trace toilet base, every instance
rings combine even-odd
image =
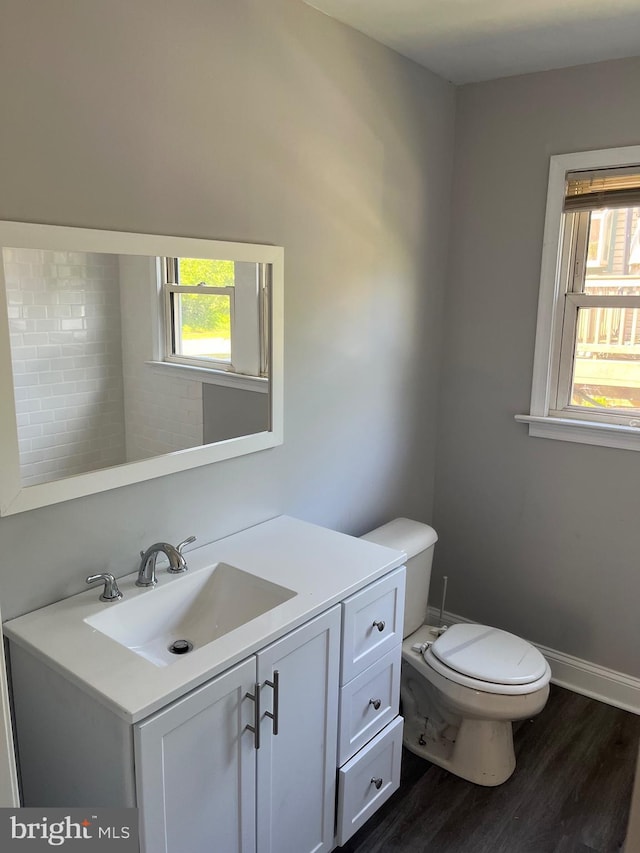
[[[473,719],[463,719],[457,729],[449,727],[440,732],[434,731],[424,719],[417,717],[405,718],[403,744],[411,752],[472,783],[489,787],[501,785],[512,775],[516,765],[511,722]]]

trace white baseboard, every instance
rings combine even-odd
[[[552,671],[552,683],[605,703],[640,715],[640,679],[601,666],[538,644],[533,643],[548,661]],[[443,624],[448,625],[458,623],[469,623],[474,621],[446,611],[443,615]],[[439,612],[437,608],[430,607],[428,612],[429,623],[433,625],[437,624]]]

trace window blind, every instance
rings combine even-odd
[[[568,212],[586,211],[605,208],[640,207],[640,165],[636,166],[601,170],[577,171],[566,172],[565,196],[563,211]]]

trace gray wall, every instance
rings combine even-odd
[[[431,518],[435,459],[435,421],[455,103],[454,88],[416,65],[294,0],[82,0],[2,0],[3,47],[1,52],[0,218],[69,225],[273,243],[285,246],[285,445],[273,450],[0,520],[0,595],[4,619],[81,590],[87,573],[107,569],[121,575],[135,569],[137,551],[160,538],[175,541],[194,533],[202,543],[283,512],[356,534],[397,514]]]
[[[270,399],[269,394],[244,389],[213,384],[202,384],[203,434],[205,444],[265,431],[269,428]]]
[[[640,595],[640,540],[638,531],[640,453],[528,437],[526,426],[514,422],[512,415],[529,411],[540,266],[549,160],[551,154],[640,143],[640,113],[636,107],[640,81],[640,60],[634,59],[464,86],[458,93],[454,187],[438,449],[435,520],[439,535],[432,590],[437,597],[442,574],[449,574],[449,611],[506,628],[554,649],[640,677],[637,636]]]

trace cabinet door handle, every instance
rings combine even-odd
[[[265,680],[265,685],[270,687],[274,690],[273,697],[273,712],[265,711],[265,716],[269,717],[272,721],[273,736],[278,735],[279,727],[279,671],[274,669],[273,676],[273,681],[269,680]]]
[[[379,710],[381,706],[381,700],[379,699],[370,699],[368,704],[373,706],[375,710]]]
[[[380,633],[383,631],[385,627],[385,621],[383,620],[378,620],[373,622],[372,627],[376,627]]]
[[[257,751],[260,747],[260,722],[261,718],[260,709],[260,687],[259,683],[256,683],[254,688],[255,692],[254,694],[247,692],[244,698],[248,698],[254,701],[254,725],[247,724],[244,729],[254,733],[254,746]]]
[[[371,779],[371,784],[373,784],[376,788],[378,790],[380,789],[383,783],[383,779],[379,777],[375,777]]]

